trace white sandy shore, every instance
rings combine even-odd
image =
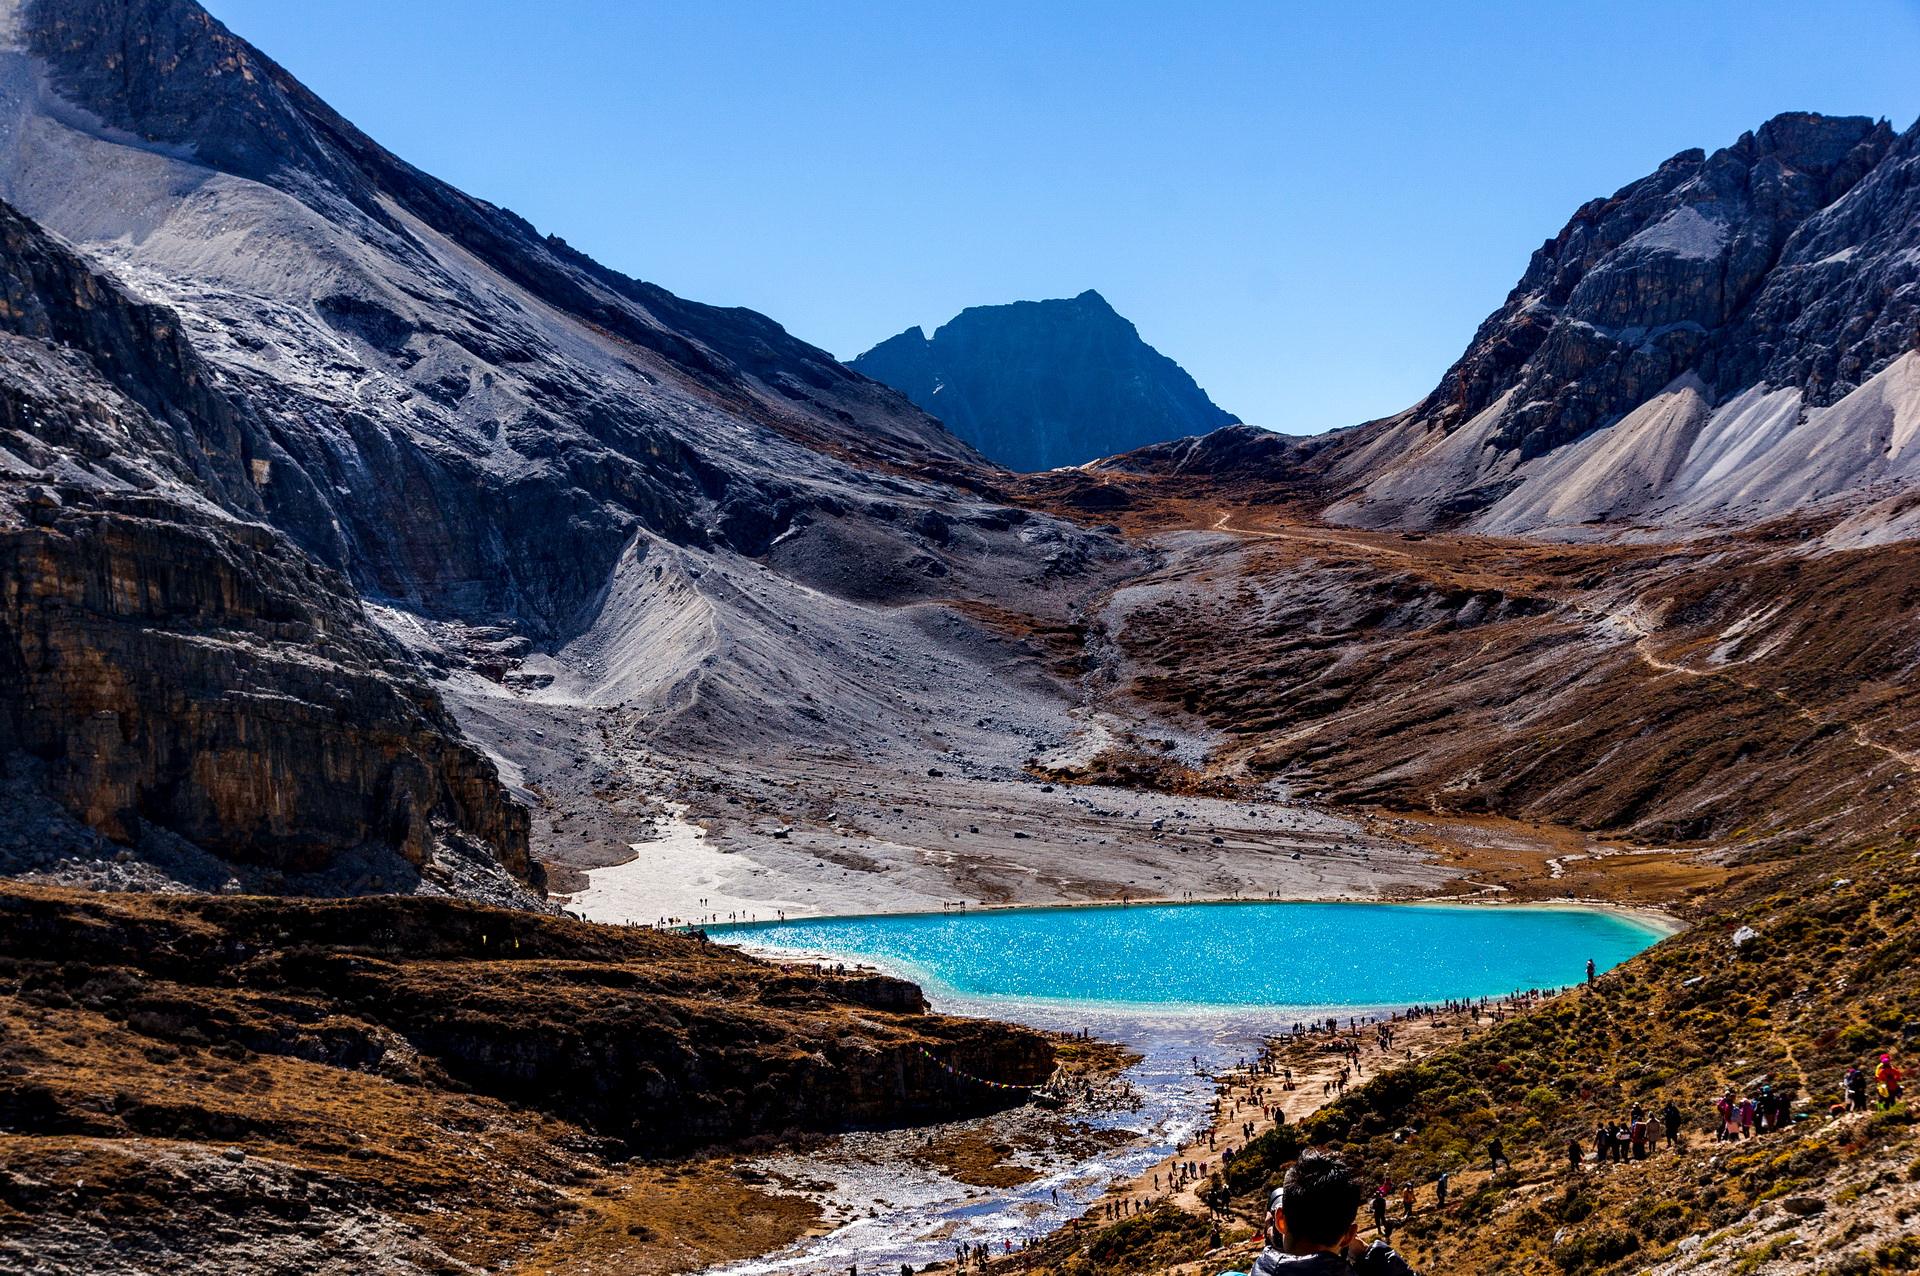
[[[797,903],[769,898],[753,890],[752,880],[766,871],[743,855],[715,849],[702,827],[688,820],[685,805],[669,802],[655,824],[655,837],[630,844],[635,856],[624,863],[591,871],[587,887],[564,905],[590,922],[643,924],[697,922],[712,919],[762,920],[782,911],[794,916],[809,911]]]

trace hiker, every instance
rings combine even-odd
[[[1715,1104],[1719,1117],[1716,1136],[1718,1141],[1729,1141],[1737,1137],[1737,1105],[1732,1091],[1728,1090]]]
[[[1372,1214],[1376,1229],[1385,1237],[1390,1234],[1387,1213],[1389,1195],[1391,1184],[1382,1183],[1374,1192],[1371,1203]]]
[[[1892,1061],[1889,1054],[1881,1054],[1874,1076],[1883,1110],[1890,1109],[1901,1097],[1901,1084],[1903,1080],[1903,1073]]]
[[[1491,1173],[1497,1173],[1500,1166],[1505,1163],[1511,1169],[1511,1163],[1505,1153],[1502,1140],[1496,1135],[1489,1141],[1488,1150]]]
[[[1382,1240],[1363,1248],[1358,1239],[1357,1215],[1365,1191],[1343,1159],[1312,1148],[1301,1155],[1288,1170],[1282,1185],[1270,1196],[1267,1244],[1250,1269],[1250,1276],[1416,1276],[1412,1268]]]
[[[1603,1121],[1597,1124],[1594,1138],[1596,1162],[1603,1164],[1612,1159],[1613,1130],[1610,1123]]]
[[[1594,983],[1596,979],[1596,966],[1594,960],[1590,958],[1586,962],[1585,970],[1586,976],[1586,982],[1590,984]]]
[[[1857,1065],[1849,1067],[1843,1078],[1843,1093],[1847,1112],[1865,1112],[1868,1107],[1868,1084],[1866,1072]]]
[[[1450,1176],[1448,1172],[1442,1171],[1435,1180],[1436,1196],[1436,1209],[1444,1212],[1450,1183]]]
[[[1570,1139],[1567,1145],[1567,1152],[1571,1172],[1577,1174],[1581,1171],[1583,1162],[1583,1150],[1579,1139]]]
[[[1749,1097],[1742,1097],[1738,1106],[1738,1115],[1741,1139],[1750,1138],[1754,1135],[1754,1127],[1756,1108],[1754,1101]]]
[[[1402,1201],[1405,1220],[1411,1220],[1414,1214],[1416,1190],[1413,1180],[1409,1179],[1402,1186]]]
[[[1677,1137],[1682,1121],[1682,1114],[1677,1106],[1669,1099],[1661,1113],[1666,1139],[1666,1146],[1671,1149],[1677,1145]]]

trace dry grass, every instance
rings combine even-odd
[[[494,1268],[530,1259],[556,1270],[683,1271],[780,1245],[817,1221],[811,1203],[739,1178],[725,1157],[643,1163],[699,1144],[761,1146],[799,1130],[953,1117],[1001,1107],[1005,1094],[955,1082],[925,1059],[933,1051],[973,1073],[1032,1084],[1052,1069],[1049,1043],[1029,1031],[920,1013],[917,992],[899,981],[788,970],[687,938],[424,899],[315,901],[123,896],[13,886],[0,889],[0,1117],[7,1132],[0,1186],[0,1266],[27,1253],[56,1254],[82,1269],[110,1249],[195,1254],[205,1268],[303,1264],[344,1244],[371,1268],[446,1270],[460,1262]]]

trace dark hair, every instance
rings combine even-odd
[[[1352,1225],[1365,1195],[1350,1168],[1340,1156],[1309,1149],[1296,1160],[1284,1178],[1281,1212],[1290,1236],[1299,1243],[1314,1246],[1328,1246],[1340,1242]]]

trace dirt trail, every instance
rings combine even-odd
[[[1211,529],[1244,536],[1318,544],[1330,543],[1365,552],[1374,552],[1411,560],[1415,556],[1409,551],[1361,540],[1333,535],[1311,535],[1231,526],[1230,521],[1232,511],[1222,510]]]
[[[1652,653],[1647,646],[1657,636],[1629,612],[1613,612],[1576,603],[1573,609],[1635,635],[1634,652],[1641,661],[1655,670],[1700,679],[1716,680],[1747,691],[1767,694],[1783,704],[1798,717],[1821,729],[1835,726],[1844,727],[1857,745],[1895,759],[1908,767],[1920,768],[1920,753],[1901,749],[1874,739],[1859,724],[1847,719],[1823,717],[1782,690],[1741,679],[1724,670],[1704,670],[1673,662]]]
[[[1577,602],[1568,603],[1572,610],[1632,637],[1635,656],[1652,670],[1691,678],[1717,680],[1748,691],[1766,693],[1782,703],[1798,717],[1819,728],[1843,727],[1857,745],[1920,770],[1920,752],[1902,749],[1877,740],[1862,726],[1848,719],[1826,718],[1780,689],[1747,682],[1723,670],[1704,670],[1670,660],[1649,649],[1656,636],[1632,611],[1614,611]],[[1361,552],[1414,560],[1416,555],[1407,550],[1350,537],[1328,534],[1301,534],[1233,525],[1233,509],[1220,509],[1211,529],[1246,537],[1318,544],[1335,544]]]
[[[1103,1222],[1107,1204],[1131,1213],[1164,1202],[1198,1215],[1209,1210],[1200,1195],[1211,1173],[1219,1169],[1222,1152],[1243,1147],[1249,1140],[1242,1125],[1250,1125],[1253,1139],[1275,1127],[1274,1112],[1282,1113],[1286,1123],[1298,1123],[1337,1099],[1346,1062],[1330,1049],[1336,1040],[1359,1045],[1359,1074],[1346,1077],[1351,1085],[1388,1068],[1407,1065],[1462,1039],[1461,1028],[1473,1031],[1493,1019],[1477,1016],[1470,1024],[1466,1013],[1451,1013],[1430,1018],[1392,1021],[1392,1047],[1383,1051],[1371,1024],[1335,1037],[1325,1033],[1276,1039],[1274,1072],[1254,1073],[1238,1069],[1218,1075],[1219,1092],[1211,1128],[1125,1184],[1117,1186],[1091,1208],[1088,1219]],[[1189,1179],[1177,1169],[1190,1161],[1206,1171]],[[1286,1089],[1282,1070],[1291,1069],[1293,1089]]]

